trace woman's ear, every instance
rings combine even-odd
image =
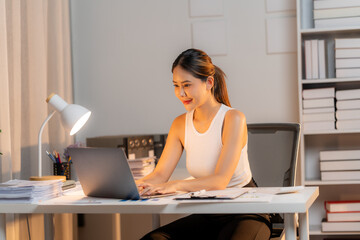
[[[206,81],[206,86],[208,90],[211,90],[213,88],[214,84],[214,80],[213,76],[209,76]]]

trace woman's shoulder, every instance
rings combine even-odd
[[[184,113],[176,117],[173,121],[173,125],[180,126],[181,126],[185,125],[186,113]]]
[[[232,108],[228,110],[225,115],[225,119],[226,119],[234,121],[242,121],[246,120],[245,114],[242,112],[236,109]]]
[[[186,113],[181,115],[180,115],[174,119],[169,133],[173,134],[179,138],[183,145],[184,143],[184,139],[185,125]]]
[[[178,120],[182,121],[180,120],[185,120],[187,113],[184,113],[180,115],[175,118],[174,121],[180,121]]]
[[[224,135],[238,134],[239,139],[243,139],[241,147],[244,148],[244,147],[247,143],[247,126],[245,114],[238,110],[234,109],[229,109],[226,113],[224,121]],[[225,141],[226,140],[222,141],[225,142]]]

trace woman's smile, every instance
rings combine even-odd
[[[183,104],[186,105],[190,104],[192,101],[192,99],[188,100],[182,100]]]

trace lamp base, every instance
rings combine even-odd
[[[30,179],[32,181],[38,181],[53,180],[62,180],[64,183],[66,180],[66,176],[56,175],[51,175],[47,176],[41,176],[43,177],[35,176],[31,176]]]

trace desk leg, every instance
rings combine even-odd
[[[152,229],[154,230],[160,227],[160,214],[152,214]]]
[[[308,211],[304,212],[306,213],[299,213],[299,240],[309,240],[309,226]]]
[[[49,240],[54,239],[54,223],[53,214],[44,214],[44,230],[45,240]]]
[[[0,214],[0,239],[6,239],[6,214]]]
[[[285,232],[285,236],[286,240],[296,240],[296,229],[295,218],[295,214],[293,213],[286,213],[284,214]]]

